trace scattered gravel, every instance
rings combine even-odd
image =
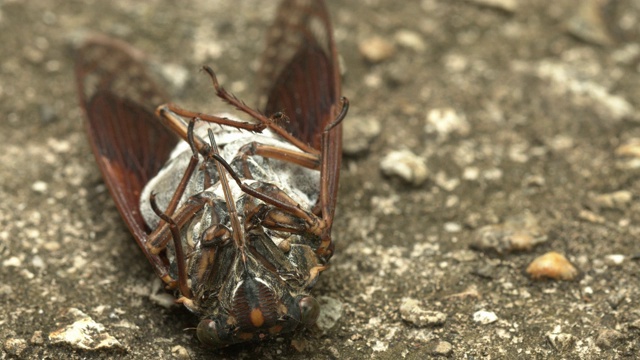
[[[171,100],[183,108],[210,113],[233,110],[215,97],[210,81],[199,70],[203,64],[213,66],[224,86],[252,107],[259,103],[259,63],[266,29],[277,2],[193,0],[190,7],[163,1],[0,1],[0,42],[9,50],[0,53],[0,225],[0,358],[51,359],[133,359],[208,358],[323,359],[531,358],[604,359],[633,358],[640,347],[639,265],[640,195],[640,71],[639,20],[640,4],[635,0],[553,1],[418,1],[411,4],[388,0],[364,1],[328,0],[343,72],[343,94],[351,100],[351,110],[344,123],[345,148],[333,234],[335,254],[311,294],[336,300],[341,308],[323,305],[332,316],[325,332],[316,328],[280,336],[272,340],[215,351],[200,346],[193,327],[199,322],[159,285],[154,289],[153,271],[126,228],[102,180],[84,133],[82,110],[78,105],[69,40],[78,31],[107,33],[130,42],[148,56]],[[525,270],[534,257],[551,250],[566,255],[580,272],[573,281],[533,281]],[[81,320],[62,315],[71,307],[82,310],[92,325],[88,347],[100,343],[100,336],[108,334],[122,345],[90,350],[48,338]],[[417,167],[403,165],[407,180],[380,171],[384,156],[400,149],[411,149]],[[427,317],[399,311],[407,298],[417,301],[418,315],[431,311],[447,318],[441,325],[416,325]],[[499,319],[485,326],[472,319],[477,311],[493,312]],[[510,221],[527,213],[535,219],[536,227]],[[603,32],[613,41],[607,45],[587,32]],[[586,30],[569,27],[576,17]],[[418,167],[426,170],[426,175],[416,177]]]

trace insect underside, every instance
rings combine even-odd
[[[221,87],[212,69],[205,67],[218,97],[250,118],[251,122],[183,110],[170,102],[163,90],[155,84],[145,69],[145,56],[124,42],[101,35],[89,37],[75,54],[75,69],[80,103],[87,116],[87,135],[100,171],[122,217],[155,272],[177,296],[177,300],[200,318],[196,334],[204,344],[217,348],[250,340],[257,340],[315,324],[320,311],[318,302],[308,294],[335,251],[331,231],[336,209],[342,149],[342,122],[348,111],[348,100],[342,97],[338,58],[327,9],[322,0],[283,0],[276,11],[276,18],[266,34],[267,45],[262,56],[260,75],[263,103],[259,110],[251,108]]]
[[[325,268],[324,262],[316,253],[321,241],[319,237],[299,230],[305,227],[300,220],[283,214],[282,229],[262,226],[270,206],[243,191],[228,171],[220,172],[213,160],[199,156],[199,162],[176,208],[191,208],[186,203],[190,202],[203,203],[202,207],[186,215],[180,226],[180,240],[185,259],[191,298],[182,297],[180,301],[193,312],[208,319],[199,325],[200,338],[214,337],[210,341],[213,345],[264,337],[313,323],[319,312],[319,304],[307,294]],[[222,157],[239,177],[243,184],[255,189],[287,197],[289,202],[310,213],[318,200],[320,172],[284,161],[258,156],[243,156],[246,147],[256,143],[297,152],[301,151],[267,129],[260,133],[242,131],[234,127],[202,122],[196,122],[192,135],[201,139],[213,137]],[[194,153],[188,143],[181,141],[174,150],[165,166],[145,187],[141,195],[140,207],[142,215],[148,226],[153,229],[159,227],[161,220],[153,208],[151,197],[161,210],[168,206]],[[179,263],[175,248],[170,241],[165,249],[171,277],[177,280]],[[246,252],[233,242],[233,218],[238,218],[244,233]],[[230,211],[221,176],[226,178],[237,214]],[[251,329],[239,334],[235,329]]]

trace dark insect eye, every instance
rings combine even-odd
[[[300,322],[306,326],[310,326],[315,324],[320,312],[320,306],[318,302],[312,297],[307,296],[302,298],[299,302],[300,312],[301,316],[300,317]]]
[[[213,320],[209,319],[205,319],[200,321],[197,327],[197,336],[200,341],[205,344],[213,348],[217,348],[228,345],[228,342],[221,339],[227,337],[224,335],[229,335]]]

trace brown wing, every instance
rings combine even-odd
[[[125,43],[104,37],[93,37],[82,45],[76,53],[75,70],[80,100],[87,116],[86,128],[93,152],[107,186],[121,215],[143,250],[148,231],[139,210],[139,198],[144,186],[160,169],[167,160],[171,151],[177,142],[177,138],[160,124],[154,114],[155,107],[166,101],[166,96],[160,92],[147,75],[141,61],[142,55]]]
[[[325,127],[334,120],[340,94],[340,75],[333,35],[328,13],[323,1],[317,0],[283,0],[278,9],[276,19],[267,34],[267,46],[262,59],[261,75],[262,87],[267,95],[265,114],[270,115],[279,111],[284,112],[291,120],[283,126],[292,134],[320,151],[320,136]]]
[[[264,89],[267,95],[265,113],[269,115],[281,110],[289,117],[290,122],[284,125],[291,134],[317,149],[321,155],[321,185],[319,203],[321,215],[327,225],[326,232],[323,236],[323,243],[331,244],[330,235],[337,197],[342,149],[342,129],[340,124],[329,132],[324,146],[321,140],[322,134],[326,127],[333,122],[341,109],[339,104],[340,90],[340,74],[333,34],[328,12],[323,0],[284,0],[279,6],[276,19],[267,36],[267,46],[262,60],[261,75]],[[327,261],[333,251],[329,248],[322,251],[328,251]]]

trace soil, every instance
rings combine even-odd
[[[346,148],[334,235],[337,245],[331,266],[313,290],[336,323],[263,342],[214,351],[201,347],[193,331],[194,318],[180,306],[167,307],[152,270],[125,227],[105,187],[86,140],[72,72],[72,41],[82,32],[102,33],[125,40],[146,53],[164,76],[160,78],[178,105],[204,112],[230,111],[214,95],[208,78],[198,68],[206,63],[215,69],[223,85],[251,105],[257,97],[255,75],[265,30],[273,17],[276,2],[257,1],[94,1],[0,1],[0,259],[0,358],[76,359],[121,358],[416,359],[441,356],[459,359],[636,359],[640,351],[640,122],[640,1],[584,1],[579,7],[574,0],[450,1],[334,0],[329,4],[344,71],[343,92],[352,101],[345,127]],[[111,336],[103,348],[88,350],[55,341],[51,333],[73,323],[72,314],[89,317],[96,323],[93,336]],[[533,280],[525,270],[534,258],[551,251],[563,254],[580,272],[573,280]],[[407,149],[416,161],[403,170],[409,181],[383,173],[379,167],[388,153]],[[513,245],[514,238],[531,242],[520,249]],[[482,235],[488,232],[497,242],[484,243]],[[414,178],[417,167],[424,176]]]

